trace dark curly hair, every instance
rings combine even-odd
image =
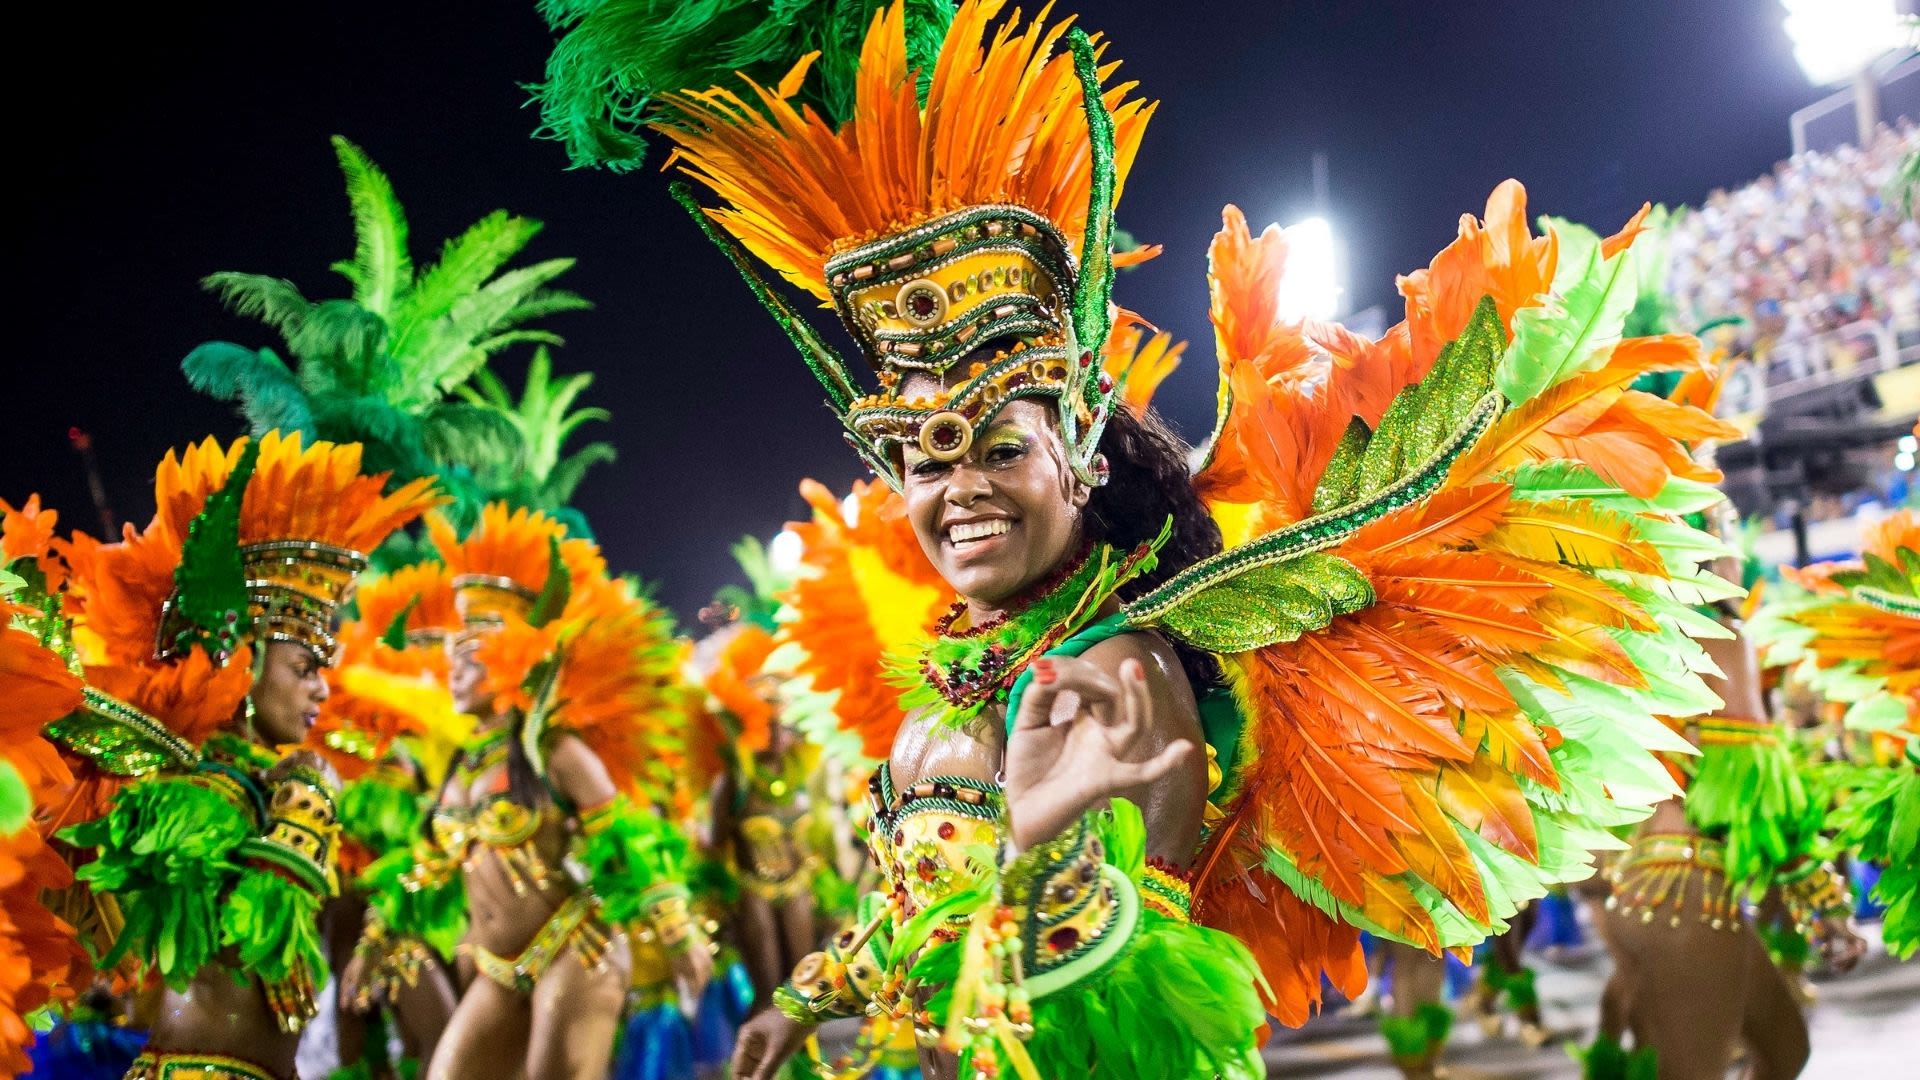
[[[1170,517],[1174,525],[1153,572],[1133,580],[1118,593],[1122,600],[1131,600],[1147,592],[1189,566],[1223,550],[1222,533],[1199,499],[1187,465],[1188,446],[1151,410],[1139,414],[1118,400],[1098,444],[1109,465],[1109,482],[1093,490],[1082,517],[1087,536],[1125,551],[1156,538]],[[1221,682],[1220,666],[1212,655],[1176,641],[1172,642],[1197,697]]]

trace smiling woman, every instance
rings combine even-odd
[[[1670,508],[1712,498],[1668,432],[1713,438],[1723,429],[1696,411],[1653,415],[1625,387],[1638,372],[1698,363],[1690,338],[1619,341],[1624,305],[1606,302],[1634,226],[1556,271],[1556,240],[1530,236],[1520,185],[1505,183],[1430,268],[1402,278],[1408,319],[1378,342],[1277,311],[1286,240],[1276,229],[1256,238],[1231,207],[1210,253],[1223,412],[1197,477],[1180,446],[1097,363],[1122,316],[1112,302],[1113,267],[1151,252],[1113,252],[1112,212],[1151,112],[1088,34],[967,3],[879,5],[854,56],[847,23],[795,29],[787,63],[756,55],[758,81],[704,86],[700,35],[610,11],[563,12],[544,103],[580,162],[631,166],[643,122],[677,145],[675,163],[721,205],[676,194],[800,349],[864,462],[902,493],[914,537],[959,601],[891,671],[905,717],[870,785],[872,857],[887,879],[852,926],[802,963],[736,1045],[735,1076],[770,1078],[823,1018],[858,1015],[917,1034],[928,1076],[1259,1077],[1265,1015],[1303,1023],[1328,979],[1351,995],[1364,983],[1358,928],[1438,954],[1482,940],[1549,885],[1591,873],[1588,852],[1669,792],[1646,744],[1662,736],[1650,715],[1695,713],[1712,700],[1676,610],[1710,544],[1679,525]],[[750,254],[835,309],[879,379],[873,392],[756,270]],[[1605,452],[1625,439],[1646,450],[1626,472]],[[1561,437],[1603,422],[1611,439]],[[647,63],[678,33],[671,62]]]

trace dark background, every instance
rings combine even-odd
[[[531,4],[337,1],[304,5],[218,3],[68,9],[42,29],[16,23],[15,49],[57,73],[15,83],[10,318],[22,334],[5,363],[0,498],[40,491],[74,526],[96,528],[69,426],[92,432],[112,508],[136,522],[151,514],[151,470],[165,450],[209,433],[239,434],[233,412],[188,390],[177,362],[203,339],[280,346],[263,326],[227,315],[196,281],[215,269],[287,276],[316,299],[347,294],[327,264],[352,254],[350,218],[327,136],[351,137],[390,173],[410,216],[416,261],[429,262],[443,240],[497,207],[548,223],[522,260],[575,255],[580,264],[560,281],[599,305],[549,322],[569,339],[555,364],[600,374],[588,398],[616,415],[582,434],[615,441],[621,461],[594,471],[577,496],[617,568],[642,573],[683,616],[736,576],[725,548],[746,532],[767,536],[805,510],[794,488],[807,475],[841,488],[859,472],[805,367],[666,195],[663,176],[567,172],[561,147],[528,138],[536,123],[517,84],[540,78],[549,40]],[[1769,0],[1487,3],[1080,0],[1086,26],[1109,33],[1129,75],[1162,101],[1121,207],[1122,225],[1168,253],[1122,278],[1118,300],[1193,342],[1186,365],[1162,389],[1156,402],[1191,439],[1210,428],[1214,381],[1204,279],[1206,244],[1229,200],[1258,224],[1312,213],[1311,152],[1324,150],[1330,164],[1329,214],[1349,251],[1354,306],[1393,302],[1393,276],[1424,264],[1503,177],[1527,182],[1531,207],[1613,229],[1644,200],[1697,203],[1713,188],[1749,180],[1789,153],[1788,113],[1823,95],[1804,81]],[[526,354],[510,353],[494,367],[516,386]]]

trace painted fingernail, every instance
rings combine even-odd
[[[1057,673],[1051,661],[1043,659],[1034,661],[1032,668],[1036,681],[1045,684],[1051,684],[1057,677]]]
[[[1137,681],[1146,682],[1146,675],[1143,664],[1136,660],[1130,661],[1131,667],[1130,671],[1131,677]]]

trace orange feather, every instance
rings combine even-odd
[[[1441,770],[1437,796],[1440,805],[1450,815],[1497,847],[1530,861],[1538,861],[1537,841],[1531,810],[1512,775],[1496,765],[1489,757],[1481,756],[1466,765],[1449,765]]]

